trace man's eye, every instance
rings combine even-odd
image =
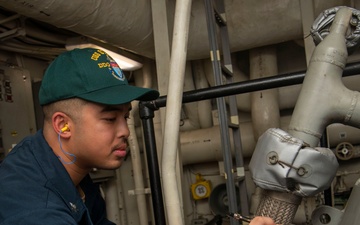
[[[112,122],[116,120],[116,118],[106,118],[103,120],[109,121],[107,122]]]

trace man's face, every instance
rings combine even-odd
[[[127,139],[129,135],[129,131],[127,121],[131,107],[131,103],[113,106],[90,103],[82,107],[79,119],[71,130],[72,133],[69,142],[69,148],[76,156],[76,163],[79,167],[89,169],[93,168],[106,169],[115,169],[120,167],[122,161],[126,154],[127,143]]]

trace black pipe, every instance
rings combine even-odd
[[[154,213],[155,225],[166,225],[165,213],[163,200],[161,183],[158,160],[155,137],[153,121],[154,115],[154,111],[149,108],[144,106],[143,102],[139,102],[139,108],[140,118],[142,119],[144,139],[149,174],[151,191],[153,209]]]
[[[195,90],[184,92],[183,95],[182,102],[186,103],[210,99],[251,92],[294,85],[302,83],[304,79],[305,75],[305,70],[300,72],[290,73],[268,77],[234,83]],[[167,96],[161,96],[154,101],[148,102],[144,102],[144,105],[154,110],[161,108],[166,106],[166,102]],[[348,65],[347,65],[343,72],[343,77],[355,75],[360,74],[360,63],[353,63]]]

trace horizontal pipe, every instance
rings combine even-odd
[[[239,82],[207,88],[189,91],[183,93],[182,103],[186,103],[199,101],[238,94],[275,88],[300,84],[303,82],[305,75],[305,70],[300,72],[290,73],[286,74],[278,75],[271,77],[262,78],[251,80]],[[160,96],[159,98],[153,101],[143,102],[144,106],[154,110],[167,106],[166,105],[167,96]],[[343,72],[343,77],[356,75],[360,73],[360,63],[352,63],[347,65]]]

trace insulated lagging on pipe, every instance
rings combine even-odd
[[[253,164],[254,170],[252,173],[256,173],[256,166],[266,168],[271,167],[278,176],[273,175],[253,177],[255,183],[267,191],[266,192],[257,210],[256,215],[267,216],[273,218],[276,223],[286,224],[290,224],[294,217],[298,207],[303,197],[312,196],[325,189],[321,187],[317,190],[305,193],[307,188],[312,186],[312,182],[311,178],[303,182],[301,178],[304,174],[300,166],[295,167],[294,163],[301,161],[308,156],[316,156],[315,151],[310,147],[316,147],[323,132],[327,125],[342,118],[348,118],[348,114],[358,110],[354,108],[354,98],[356,104],[357,94],[346,89],[340,85],[342,73],[345,67],[348,55],[345,40],[345,35],[348,28],[350,19],[353,11],[343,6],[336,14],[333,24],[331,26],[330,32],[320,44],[315,49],[310,62],[299,97],[296,104],[289,127],[289,135],[285,134],[281,139],[286,141],[290,145],[293,139],[304,141],[304,145],[298,148],[299,155],[293,154],[293,158],[289,159],[289,163],[281,163],[286,158],[288,150],[285,145],[283,151],[268,152],[267,157],[264,157],[260,160],[252,159],[249,165]],[[333,105],[336,98],[339,103],[344,105],[348,110],[341,111]],[[315,171],[316,164],[311,164],[304,167],[306,172],[310,172]],[[334,163],[328,167],[336,165],[331,156],[327,153],[326,160]],[[333,179],[334,173],[329,174],[322,174],[331,181]],[[257,154],[256,149],[252,158],[261,158],[261,155]],[[304,147],[310,150],[305,154],[301,155]],[[264,147],[258,148],[263,150],[267,148],[265,144],[257,142]],[[273,164],[279,163],[281,167],[268,166]],[[276,144],[279,140],[273,141],[270,137],[268,141]],[[340,92],[333,94],[335,86]],[[276,139],[278,135],[273,135],[272,139]],[[277,181],[280,185],[275,185]],[[291,180],[288,176],[292,176]],[[346,104],[350,102],[349,106]]]
[[[270,128],[260,136],[251,160],[249,166],[253,180],[259,187],[267,190],[261,199],[256,215],[275,218],[277,223],[288,224],[291,222],[301,201],[301,197],[307,197],[312,196],[321,191],[325,190],[330,186],[338,168],[338,162],[333,152],[329,148],[316,147],[314,148],[310,147],[303,141],[278,128]]]

